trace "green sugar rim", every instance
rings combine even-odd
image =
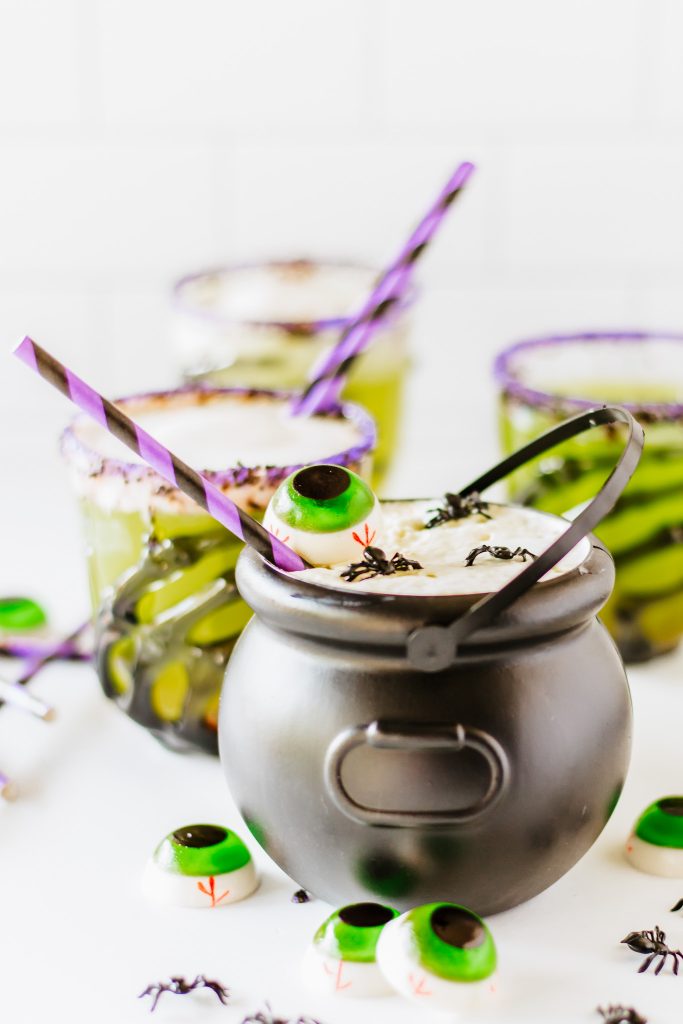
[[[184,846],[175,839],[173,833],[166,836],[156,849],[153,856],[154,863],[163,870],[173,873],[195,877],[208,877],[228,873],[244,867],[252,859],[249,851],[241,839],[232,831],[225,829],[225,836],[221,841],[210,846],[200,847]]]
[[[479,916],[459,905],[446,903],[433,903],[415,908],[407,913],[400,923],[405,944],[411,948],[414,957],[424,969],[445,980],[461,982],[476,982],[489,977],[496,970],[497,958],[496,949],[490,930]],[[484,939],[479,946],[467,949],[459,948],[448,944],[435,933],[431,921],[432,915],[439,907],[453,907],[470,915],[481,925],[484,931]]]
[[[292,483],[297,473],[291,474],[278,488],[272,500],[272,510],[279,519],[291,527],[305,532],[318,533],[332,533],[351,528],[365,520],[373,508],[376,500],[371,488],[356,474],[346,469],[349,477],[349,485],[343,493],[334,498],[319,500],[306,497],[297,492]]]
[[[638,838],[653,845],[675,849],[683,849],[683,796],[667,796],[659,799],[647,807],[636,823],[634,831]],[[671,814],[662,808],[668,803],[679,808],[681,813]]]
[[[360,963],[374,963],[376,958],[376,946],[385,924],[399,916],[398,911],[382,904],[369,904],[380,908],[390,915],[387,921],[377,925],[353,925],[343,920],[341,915],[355,905],[346,906],[333,913],[316,931],[313,942],[322,952],[334,959]]]

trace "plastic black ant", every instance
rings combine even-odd
[[[466,496],[447,492],[444,496],[444,505],[436,509],[429,509],[427,513],[431,518],[426,521],[425,528],[430,529],[446,522],[466,518],[474,514],[479,514],[488,520],[493,518],[488,512],[489,503],[482,500],[478,492],[473,492]]]
[[[366,546],[363,552],[363,561],[350,564],[340,575],[350,583],[361,577],[372,578],[378,575],[388,576],[398,572],[408,571],[422,568],[421,563],[406,558],[397,552],[389,560],[384,551],[378,547]]]
[[[493,558],[504,560],[511,560],[518,557],[524,562],[526,562],[527,556],[535,560],[538,556],[526,548],[518,547],[513,550],[505,546],[493,546],[486,544],[480,546],[471,550],[464,563],[468,566],[472,566],[478,556],[485,553],[489,553]]]
[[[646,972],[655,959],[660,958],[660,961],[655,970],[655,976],[660,973],[666,961],[667,957],[671,956],[673,960],[673,973],[678,975],[678,958],[683,959],[683,953],[678,950],[672,950],[666,943],[666,934],[656,925],[655,929],[629,933],[621,942],[625,944],[633,951],[647,956],[646,960],[639,969],[638,973]]]
[[[173,994],[185,995],[199,988],[207,988],[213,991],[223,1006],[228,1004],[229,990],[217,981],[208,980],[202,975],[197,975],[193,982],[188,982],[182,977],[171,977],[168,983],[158,983],[149,985],[137,998],[142,998],[148,995],[154,998],[149,1012],[154,1012],[162,994],[169,992]]]
[[[320,1024],[320,1022],[308,1016],[300,1016],[295,1019],[276,1017],[273,1014],[270,1005],[265,1002],[266,1012],[260,1011],[249,1015],[243,1019],[242,1024]]]
[[[647,1019],[642,1016],[632,1008],[627,1008],[620,1005],[611,1005],[605,1008],[598,1007],[597,1012],[601,1014],[605,1024],[647,1024]]]

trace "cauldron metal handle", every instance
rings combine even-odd
[[[427,825],[450,825],[471,820],[491,808],[498,800],[508,784],[510,772],[507,756],[498,741],[482,730],[457,723],[449,727],[439,724],[411,724],[408,728],[402,723],[374,721],[368,724],[349,728],[338,735],[329,746],[325,757],[324,778],[327,791],[339,809],[347,816],[364,824],[385,826],[420,827]],[[359,803],[349,794],[343,783],[341,774],[344,760],[352,750],[364,744],[374,748],[416,752],[420,750],[441,749],[463,750],[469,748],[476,750],[486,760],[490,776],[488,788],[477,802],[467,807],[441,811],[407,810],[385,810],[369,807]]]
[[[628,440],[612,472],[598,493],[573,521],[566,531],[501,590],[484,598],[471,607],[465,614],[449,626],[429,625],[415,629],[408,638],[407,656],[413,666],[424,671],[440,671],[452,664],[456,657],[459,644],[467,637],[489,624],[554,566],[611,511],[634,472],[640,458],[644,441],[643,429],[625,408],[605,406],[576,416],[551,429],[507,458],[458,492],[464,497],[475,492],[480,493],[532,459],[555,447],[562,442],[597,426],[621,423],[629,427]]]

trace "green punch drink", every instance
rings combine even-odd
[[[196,745],[215,752],[218,699],[227,658],[252,612],[236,593],[234,567],[242,545],[199,506],[167,482],[96,423],[80,415],[65,433],[61,443],[83,510],[92,601],[97,617],[97,668],[104,690],[132,717],[177,749]],[[301,417],[290,416],[290,395],[277,391],[193,387],[123,399],[117,404],[142,427],[204,475],[242,509],[260,520],[276,487],[298,466],[323,461],[346,466],[368,477],[375,434],[371,418],[360,407],[345,403],[329,414]]]
[[[646,447],[640,465],[615,509],[595,531],[614,556],[618,574],[614,594],[602,614],[626,661],[641,661],[675,648],[683,635],[683,336],[626,332],[554,337],[522,342],[503,352],[496,361],[495,372],[500,391],[502,441],[506,452],[514,449],[569,415],[605,403],[622,403],[639,419],[646,432]],[[512,479],[512,498],[553,513],[567,513],[587,499],[607,473],[620,442],[608,428],[572,440],[536,464],[522,468]]]
[[[347,319],[370,293],[378,272],[355,265],[295,260],[222,269],[183,278],[174,289],[173,339],[184,374],[191,380],[205,380],[217,385],[301,389],[322,354],[334,346]],[[370,346],[353,367],[343,396],[368,408],[378,425],[378,442],[375,458],[375,483],[384,476],[397,446],[404,384],[408,366],[407,340],[413,292],[411,288]]]

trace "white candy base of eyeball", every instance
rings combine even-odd
[[[321,951],[315,944],[311,944],[306,951],[302,963],[302,981],[310,991],[321,994],[349,997],[368,997],[385,996],[391,994],[392,990],[375,963],[346,961],[333,958]]]
[[[234,871],[213,876],[190,876],[163,870],[153,861],[149,861],[144,872],[142,883],[143,892],[150,900],[163,905],[196,908],[219,908],[246,898],[258,888],[259,880],[253,861]]]
[[[405,936],[401,929],[390,930],[393,922],[389,922],[384,928],[378,942],[376,954],[379,968],[393,990],[410,1001],[427,1009],[443,1010],[458,1016],[468,1017],[483,1009],[496,995],[498,984],[495,974],[479,982],[454,982],[437,976],[421,967],[408,955],[405,944]]]
[[[660,846],[647,842],[633,834],[629,838],[626,845],[626,858],[632,866],[641,871],[653,875],[671,878],[683,879],[683,849]]]
[[[262,523],[266,529],[273,533],[292,548],[313,566],[329,566],[360,561],[365,547],[370,545],[382,548],[382,515],[379,502],[376,498],[374,506],[366,518],[352,527],[338,531],[323,533],[316,533],[295,529],[277,517],[269,507]],[[360,539],[355,539],[354,534]]]

